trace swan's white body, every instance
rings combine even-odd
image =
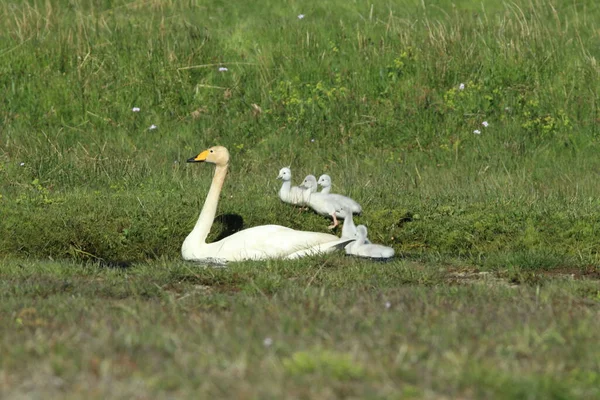
[[[322,190],[319,192],[325,194],[329,194],[331,190],[332,183],[330,175],[324,174],[319,177],[318,181],[318,185],[322,186]]]
[[[349,244],[344,248],[347,254],[353,255],[361,257],[384,259],[392,258],[394,256],[395,252],[393,248],[377,244],[367,243],[367,228],[363,225],[359,225],[356,229],[356,241]]]
[[[259,226],[243,230],[214,243],[205,243],[215,217],[220,193],[227,173],[229,154],[226,148],[217,145],[201,153],[196,157],[188,160],[188,162],[200,162],[204,161],[216,164],[215,172],[209,192],[195,227],[185,239],[182,246],[182,257],[186,260],[216,262],[220,262],[248,260],[261,260],[279,258],[285,258],[289,259],[329,252],[342,247],[353,239],[346,238],[341,239],[334,235],[317,232],[299,231],[276,225],[269,225]]]
[[[302,205],[306,203],[306,199],[305,188],[297,186],[292,186],[291,183],[292,176],[290,168],[284,166],[279,172],[277,179],[282,179],[283,181],[282,185],[279,192],[279,198],[284,202],[289,204],[298,205]]]
[[[348,197],[342,195],[318,192],[309,192],[317,187],[317,181],[315,177],[310,175],[305,178],[303,183],[307,196],[307,205],[308,205],[319,214],[324,215],[331,216],[334,222],[330,229],[338,225],[337,218],[345,219],[348,213],[361,213],[362,211],[360,204]]]
[[[279,258],[298,258],[304,256],[317,254],[335,250],[335,245],[346,242],[333,235],[325,233],[300,231],[277,225],[264,225],[243,230],[214,243],[203,243],[191,234],[186,239],[182,247],[182,257],[187,260],[202,260],[207,258],[225,261],[260,260]]]

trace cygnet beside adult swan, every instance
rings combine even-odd
[[[346,253],[357,256],[370,258],[385,259],[391,258],[394,256],[395,252],[393,248],[377,244],[367,243],[367,229],[365,225],[359,225],[356,229],[356,241],[346,246]]]
[[[196,225],[184,241],[182,247],[182,257],[186,260],[227,262],[225,261],[258,260],[281,258],[297,258],[310,255],[330,252],[343,247],[352,240],[347,238],[341,239],[331,234],[316,232],[300,231],[277,225],[268,225],[253,227],[240,231],[217,242],[206,243],[206,239],[209,233],[215,217],[220,194],[227,173],[230,156],[227,148],[220,146],[215,146],[186,161],[214,163],[216,167],[210,188]]]

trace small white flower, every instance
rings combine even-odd
[[[315,140],[314,137],[313,139],[312,137],[311,142],[313,142],[314,144]]]
[[[22,162],[20,164],[21,167],[25,166],[25,164],[26,163]]]
[[[298,19],[304,19],[305,15],[303,14],[299,14],[298,17]]]
[[[388,309],[391,307],[391,304],[388,300],[385,304],[385,308]]]
[[[488,127],[489,123],[487,121],[483,121],[482,124],[484,127]]]
[[[465,85],[464,83],[460,83],[459,87],[459,91],[460,89],[461,91],[465,89]]]
[[[140,108],[138,107],[133,107],[132,110],[132,112],[140,112]]]
[[[224,72],[228,71],[228,68],[224,67],[219,67],[218,71],[220,72]]]
[[[263,345],[266,347],[270,347],[273,343],[273,339],[269,337],[266,337],[263,341]]]
[[[481,133],[481,131],[476,129],[476,130],[473,131],[474,134],[480,135]]]
[[[157,128],[157,126],[153,124],[147,129],[152,130],[158,129]]]

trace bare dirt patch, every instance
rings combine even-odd
[[[551,270],[541,271],[539,272],[542,274],[549,277],[569,277],[572,279],[581,279],[600,280],[600,267],[593,265],[588,265],[583,267],[559,267]]]

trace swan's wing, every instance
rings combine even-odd
[[[243,230],[214,243],[203,245],[202,253],[207,257],[224,258],[230,261],[237,261],[251,259],[260,260],[278,258],[285,258],[295,253],[311,250],[318,253],[321,247],[325,250],[329,248],[326,244],[330,243],[334,245],[340,240],[337,236],[325,233],[294,230],[286,227],[275,225],[264,225]]]

